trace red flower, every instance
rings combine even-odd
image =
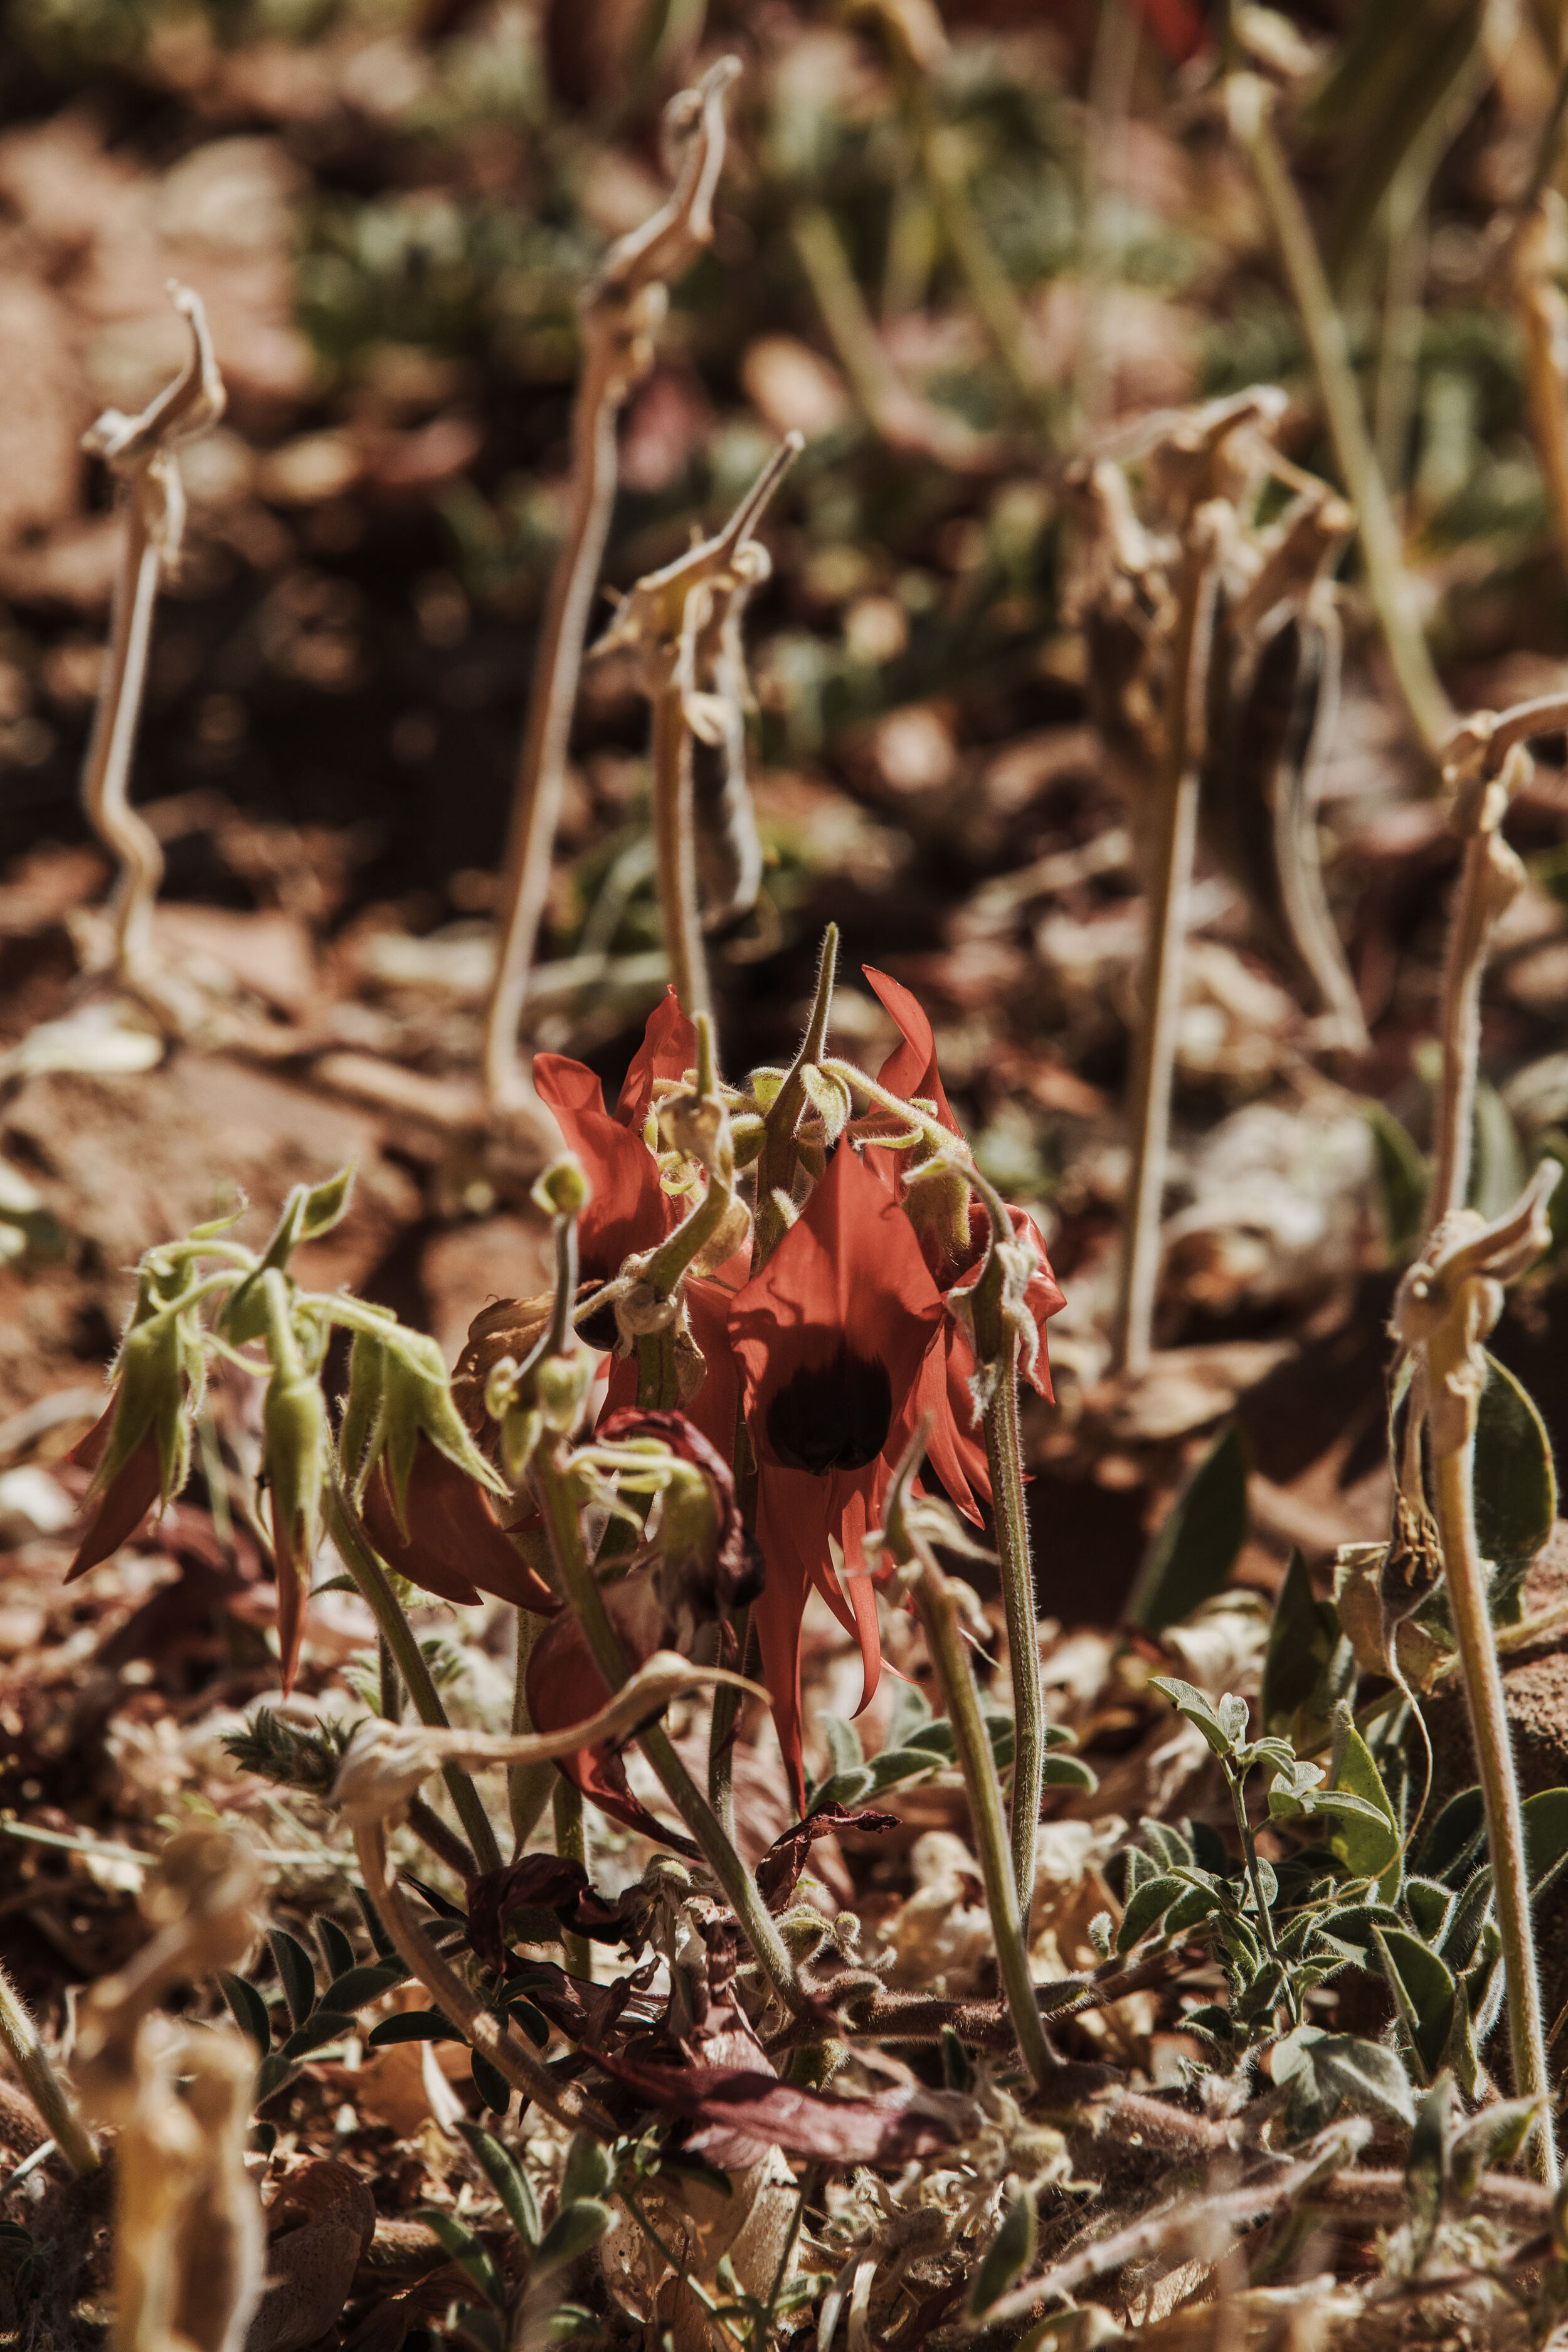
[[[578,1223],[580,1264],[584,1274],[605,1281],[614,1277],[627,1254],[658,1245],[682,1213],[677,1202],[660,1189],[657,1162],[642,1135],[652,1102],[655,1078],[679,1080],[697,1062],[696,1033],[670,989],[647,1022],[644,1041],[628,1069],[614,1117],[605,1111],[600,1080],[585,1066],[560,1055],[538,1054],[533,1064],[536,1091],[555,1115],[567,1145],[584,1163],[592,1194]]]
[[[387,1455],[383,1453],[367,1479],[361,1512],[374,1548],[397,1573],[453,1603],[475,1604],[482,1591],[542,1614],[553,1614],[561,1608],[559,1599],[512,1543],[489,1510],[482,1491],[473,1479],[423,1433],[416,1444],[401,1515],[396,1508]]]
[[[929,1385],[921,1377],[939,1339],[944,1311],[912,1226],[886,1181],[847,1144],[839,1145],[801,1213],[761,1272],[742,1287],[731,1308],[728,1329],[742,1374],[747,1426],[759,1467],[757,1534],[766,1565],[766,1580],[754,1612],[775,1722],[797,1801],[804,1804],[799,1679],[801,1624],[808,1589],[813,1584],[860,1641],[866,1705],[880,1679],[880,1648],[875,1601],[865,1569],[864,1538],[876,1524],[897,1463],[917,1423]],[[842,1547],[846,1582],[842,1592],[833,1570],[830,1538]]]

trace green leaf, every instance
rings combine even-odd
[[[1455,2188],[1467,2202],[1476,2193],[1485,2170],[1510,2164],[1521,2152],[1547,2105],[1542,2098],[1520,2097],[1500,2102],[1460,2124],[1454,2137],[1452,2165]]]
[[[334,1979],[344,1976],[356,1963],[353,1942],[343,1929],[329,1916],[320,1914],[312,1923],[322,1951],[329,1977]],[[319,1592],[325,1588],[317,1585],[312,1591]]]
[[[1172,1906],[1165,1917],[1164,1931],[1167,1935],[1178,1935],[1185,1932],[1211,1916],[1218,1907],[1219,1898],[1215,1890],[1205,1885],[1193,1885]]]
[[[1481,1790],[1477,1786],[1460,1791],[1446,1804],[1428,1832],[1419,1852],[1418,1865],[1422,1874],[1456,1888],[1468,1875],[1484,1835],[1484,1809]]]
[[[1071,1786],[1089,1790],[1098,1788],[1098,1777],[1091,1768],[1079,1758],[1058,1754],[1045,1757],[1042,1761],[1042,1781],[1045,1786]]]
[[[1401,1259],[1421,1233],[1429,1180],[1427,1162],[1402,1122],[1381,1103],[1370,1099],[1361,1107],[1372,1138],[1380,1207],[1389,1257]]]
[[[1374,1927],[1373,1931],[1401,2017],[1408,2030],[1426,2078],[1429,2083],[1439,2070],[1447,2048],[1455,2014],[1456,1987],[1454,1976],[1443,1958],[1408,1931]]]
[[[1034,2258],[1037,2235],[1036,2211],[1032,2195],[1026,2189],[1009,2205],[978,2269],[968,2300],[968,2315],[973,2319],[983,2315],[1024,2273]]]
[[[408,1979],[408,1969],[395,1964],[363,1964],[353,1966],[331,1982],[321,1997],[323,2007],[352,2014]]]
[[[506,2077],[491,2061],[478,2050],[470,2050],[470,2070],[473,2081],[487,2106],[496,2114],[504,2116],[510,2105],[512,2088]]]
[[[1315,2053],[1318,2072],[1335,2083],[1346,2103],[1362,2111],[1384,2115],[1409,2126],[1414,2120],[1414,2102],[1406,2073],[1395,2051],[1350,2035],[1327,2036]]]
[[[1495,1087],[1483,1079],[1478,1082],[1475,1097],[1472,1162],[1468,1204],[1489,1221],[1506,1215],[1526,1185],[1528,1171],[1518,1131],[1507,1106]]]
[[[339,1223],[349,1208],[355,1173],[353,1162],[305,1192],[298,1218],[296,1235],[298,1242],[308,1242],[322,1236]]]
[[[356,1884],[353,1888],[373,1945],[380,1958],[390,1964],[397,1962],[397,1956],[366,1889]]]
[[[459,2119],[456,2127],[472,2151],[503,2206],[520,2239],[531,2249],[538,2247],[541,2235],[540,2217],[531,2184],[510,2151],[488,2131],[472,2122]]]
[[[502,2283],[492,2259],[478,2239],[455,2216],[426,2206],[417,2210],[416,2218],[426,2224],[449,2254],[458,2263],[486,2300],[497,2311],[504,2309],[505,2298]]]
[[[1539,1899],[1568,1857],[1568,1788],[1558,1788],[1541,1791],[1524,1801],[1521,1809],[1526,1859],[1531,1896]]]
[[[521,1996],[511,1996],[504,2002],[504,2012],[509,2023],[521,2030],[540,2049],[544,2048],[550,2038],[550,2027],[544,2017],[533,2004]]]
[[[1489,1600],[1493,1621],[1510,1623],[1520,1616],[1523,1576],[1552,1533],[1557,1512],[1557,1492],[1550,1440],[1537,1406],[1513,1374],[1488,1353],[1486,1380],[1479,1402],[1474,1451],[1475,1521],[1479,1548],[1496,1570]]]
[[[824,1713],[817,1717],[826,1740],[834,1775],[852,1773],[864,1768],[866,1760],[860,1738],[851,1724],[838,1717]]]
[[[306,1948],[286,1929],[268,1930],[268,1938],[291,2021],[296,2028],[302,2026],[315,2007],[316,1981],[313,1965]]]
[[[1407,1877],[1403,1891],[1403,1900],[1416,1931],[1426,1942],[1438,1948],[1451,1915],[1455,1899],[1450,1890],[1436,1881],[1422,1877]]]
[[[1331,1833],[1330,1847],[1353,1876],[1375,1879],[1382,1900],[1392,1903],[1397,1895],[1400,1875],[1400,1830],[1394,1811],[1371,1753],[1360,1733],[1352,1727],[1348,1733],[1333,1792],[1314,1792],[1317,1801],[1311,1810],[1332,1810],[1331,1794],[1342,1792],[1360,1799],[1371,1813],[1340,1809],[1340,1825]]]
[[[541,2242],[535,2260],[535,2273],[571,2263],[595,2245],[615,2219],[610,2208],[600,2200],[586,2199],[563,2206]]]
[[[1125,1612],[1130,1623],[1153,1635],[1182,1621],[1226,1587],[1247,1530],[1247,1458],[1240,1433],[1233,1423],[1216,1438],[1196,1465],[1178,1495],[1144,1561]]]
[[[1115,1949],[1120,1954],[1125,1953],[1149,1933],[1176,1901],[1189,1891],[1182,1880],[1163,1874],[1142,1881],[1131,1895],[1116,1939]]]
[[[353,2016],[319,2008],[305,2024],[297,2029],[282,2045],[280,2054],[286,2061],[298,2063],[318,2050],[355,2032],[355,2021]]]
[[[1196,1856],[1191,1842],[1176,1828],[1146,1815],[1141,1818],[1139,1827],[1147,1845],[1160,1864],[1168,1871],[1180,1866],[1194,1867]]]
[[[1265,1733],[1290,1733],[1311,1701],[1331,1657],[1338,1633],[1337,1617],[1331,1604],[1316,1599],[1301,1551],[1294,1548],[1275,1605],[1262,1676],[1260,1713]]]
[[[255,2042],[260,2058],[266,2058],[271,2044],[270,2022],[265,2000],[258,1990],[243,1978],[226,1971],[219,1971],[218,1979],[229,2010],[237,2024]]]
[[[1166,1696],[1181,1715],[1198,1727],[1215,1753],[1223,1758],[1229,1757],[1234,1744],[1207,1697],[1194,1686],[1177,1677],[1152,1675],[1149,1684]]]
[[[367,2038],[367,2047],[378,2049],[410,2042],[444,2041],[458,2042],[466,2040],[437,2010],[429,2009],[401,2012],[384,2019],[372,2030]]]
[[[559,2198],[563,2207],[577,2200],[599,2199],[608,2193],[615,2177],[615,2165],[608,2148],[592,2135],[582,2131],[575,2133],[568,2146]]]
[[[889,1749],[906,1747],[916,1729],[932,1725],[933,1717],[930,1704],[917,1684],[902,1679],[896,1685],[886,1733],[885,1747]]]

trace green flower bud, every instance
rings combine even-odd
[[[575,1347],[569,1354],[544,1357],[535,1371],[534,1383],[538,1409],[544,1426],[557,1433],[570,1436],[578,1424],[592,1381],[592,1361],[587,1350]]]
[[[565,1154],[549,1165],[535,1182],[531,1195],[535,1204],[547,1215],[579,1216],[590,1197],[586,1177],[581,1164],[574,1155]]]
[[[386,1355],[384,1341],[365,1331],[355,1331],[351,1348],[348,1387],[340,1435],[340,1458],[344,1478],[351,1490],[357,1493],[382,1410]]]

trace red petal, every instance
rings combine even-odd
[[[439,1514],[418,1510],[421,1465],[426,1454],[441,1458],[423,1437],[416,1450],[407,1494],[406,1534],[398,1525],[384,1455],[374,1467],[366,1485],[361,1510],[364,1526],[377,1552],[398,1574],[450,1601],[469,1606],[478,1603],[480,1595],[458,1561],[449,1556],[450,1535]]]
[[[583,1163],[591,1195],[578,1223],[580,1262],[584,1276],[610,1280],[630,1252],[658,1245],[676,1218],[676,1203],[660,1191],[657,1164],[639,1134],[605,1112],[598,1078],[582,1065],[560,1055],[541,1054],[533,1061],[535,1086],[540,1097],[553,1110],[567,1145]]]
[[[653,1100],[654,1080],[665,1078],[679,1083],[689,1070],[695,1070],[697,1059],[697,1034],[693,1023],[681,1012],[673,984],[647,1018],[643,1043],[630,1063],[617,1104],[616,1117],[622,1123],[640,1134]]]
[[[295,1559],[289,1531],[269,1498],[277,1582],[277,1617],[283,1695],[288,1696],[292,1690],[300,1655],[309,1589],[309,1562]]]
[[[608,1702],[609,1691],[575,1616],[562,1614],[539,1637],[530,1656],[526,1683],[530,1715],[536,1730],[557,1732],[586,1718]],[[687,1854],[697,1851],[689,1840],[665,1827],[631,1792],[620,1754],[608,1747],[581,1748],[557,1759],[560,1770],[600,1811],[639,1833]],[[658,1644],[658,1625],[647,1612],[652,1595],[644,1578],[610,1589],[605,1596],[606,1609],[634,1668],[643,1663]]]
[[[68,1583],[105,1559],[129,1539],[158,1501],[162,1486],[162,1465],[156,1428],[152,1425],[95,1505],[64,1580]],[[101,1421],[82,1443],[84,1446],[98,1437],[104,1425]]]
[[[775,1461],[765,1429],[768,1404],[780,1387],[799,1373],[819,1370],[845,1348],[887,1370],[896,1424],[917,1380],[922,1360],[944,1311],[911,1226],[881,1179],[847,1145],[838,1147],[805,1208],[763,1268],[734,1297],[727,1323],[742,1379],[747,1423],[760,1460]]]
[[[935,1102],[939,1118],[955,1135],[961,1132],[946,1098],[938,1066],[934,1038],[930,1020],[913,994],[898,982],[868,966],[862,966],[863,974],[900,1029],[903,1042],[889,1057],[879,1073],[880,1084],[907,1100],[918,1097]]]

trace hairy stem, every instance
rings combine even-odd
[[[1473,1430],[1459,1448],[1435,1453],[1436,1505],[1449,1601],[1482,1790],[1497,1918],[1502,1948],[1515,2095],[1545,2101],[1545,2116],[1531,2145],[1539,2177],[1555,2187],[1558,2168],[1521,1803],[1499,1658],[1492,1642],[1485,1575],[1473,1522]]]
[[[1196,832],[1199,784],[1197,747],[1212,622],[1214,571],[1190,526],[1166,718],[1166,745],[1152,865],[1148,886],[1148,929],[1142,972],[1131,1118],[1132,1159],[1123,1212],[1120,1289],[1112,1353],[1115,1369],[1141,1375],[1151,1362],[1170,1116],[1184,969],[1187,908]]]
[[[710,1719],[708,1777],[708,1801],[726,1837],[733,1840],[733,1763],[741,1693],[732,1685],[721,1685],[715,1689]],[[731,1622],[736,1643],[735,1670],[744,1675],[751,1636],[752,1614],[749,1605],[737,1611]]]
[[[1000,1785],[948,1581],[931,1560],[922,1560],[913,1594],[953,1731],[957,1757],[963,1776],[1005,1995],[1026,2067],[1037,2086],[1044,2088],[1058,2067],[1044,2032],[1032,1979],[1013,1871],[1010,1865]]]
[[[1276,136],[1266,86],[1249,75],[1237,75],[1229,82],[1231,129],[1249,157],[1307,340],[1336,459],[1356,514],[1368,591],[1401,695],[1426,750],[1439,753],[1454,726],[1454,712],[1440,684],[1411,601],[1399,530],[1365,422],[1342,317],[1336,306],[1308,217]]]
[[[642,1731],[638,1741],[671,1801],[704,1855],[748,1938],[765,1977],[786,2009],[797,2010],[802,2000],[792,1960],[747,1869],[662,1727],[656,1725]],[[558,1576],[577,1615],[593,1656],[612,1692],[621,1689],[629,1678],[626,1662],[584,1551],[575,1503],[551,1450],[541,1445],[530,1469]]]
[[[1015,1745],[1009,1828],[1014,1878],[1020,1917],[1026,1927],[1032,1909],[1045,1751],[1045,1714],[1039,1664],[1037,1607],[1026,1498],[1017,1410],[1016,1345],[1013,1341],[982,1421],[990,1479],[1014,1697]]]
[[[1512,790],[1530,771],[1530,754],[1521,743],[1514,743],[1504,754],[1500,774],[1481,789],[1467,812],[1464,793],[1456,805],[1456,820],[1467,822],[1461,874],[1447,940],[1440,1024],[1441,1073],[1436,1114],[1436,1163],[1426,1213],[1426,1232],[1432,1234],[1447,1216],[1465,1205],[1468,1188],[1480,1045],[1480,998],[1489,942],[1495,923],[1521,886],[1525,876],[1517,856],[1502,839],[1499,829]]]
[[[653,700],[652,749],[656,879],[670,976],[681,1009],[691,1018],[712,1010],[700,918],[692,803],[692,757],[682,683],[678,676],[659,689]]]
[[[567,747],[592,601],[608,532],[617,481],[616,416],[630,386],[615,320],[589,312],[584,322],[587,347],[573,414],[571,503],[566,531],[553,567],[537,647],[529,709],[519,763],[504,864],[498,961],[486,1014],[483,1068],[486,1090],[492,1106],[515,1097],[519,1089],[518,1032],[546,898],[563,789]]]
[[[508,1805],[514,1842],[514,1859],[520,1855],[551,1798],[559,1775],[554,1765],[510,1765],[507,1771]],[[514,1692],[510,1725],[513,1735],[526,1735],[534,1729],[527,1695],[527,1670],[543,1621],[528,1610],[517,1610]]]
[[[558,1774],[552,1800],[556,1855],[586,1868],[586,1848],[583,1798],[576,1786]],[[575,1933],[563,1932],[563,1961],[569,1972],[581,1978],[592,1978],[592,1960],[588,1940]]]
[[[48,2132],[74,2174],[80,2178],[99,2170],[101,2160],[94,2141],[77,2114],[67,2089],[57,2074],[32,2019],[4,1969],[0,1967],[0,2038]]]
[[[426,1662],[380,1560],[361,1527],[334,1466],[329,1473],[324,1499],[327,1530],[385,1639],[420,1721],[436,1727],[449,1727],[449,1719],[433,1681]],[[488,1815],[469,1774],[460,1766],[448,1762],[442,1769],[448,1790],[473,1850],[476,1868],[481,1873],[500,1869],[501,1858]]]

